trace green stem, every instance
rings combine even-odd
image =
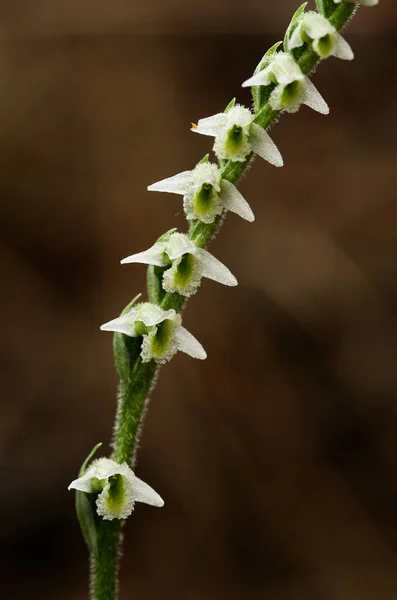
[[[139,429],[145,408],[147,398],[158,367],[154,360],[144,364],[139,356],[133,368],[130,379],[126,381],[120,381],[119,401],[114,438],[114,450],[111,458],[119,463],[126,462],[133,466],[136,447],[139,436]]]
[[[131,463],[134,457],[139,436],[139,431],[144,413],[148,394],[154,383],[157,367],[154,362],[145,363],[139,358],[134,361],[130,375],[127,379],[121,378],[120,391],[114,439],[114,451],[112,457],[115,461]],[[92,557],[92,600],[116,600],[117,592],[117,580],[121,534],[121,525],[118,520],[106,521],[101,519],[98,525],[98,550]],[[213,224],[206,224],[196,221],[191,224],[189,235],[201,249],[208,245],[214,238],[218,232],[223,220],[222,215]],[[244,163],[226,161],[222,168],[222,176],[232,183],[236,183],[252,160],[252,154]],[[349,3],[341,3],[334,11],[329,20],[338,30],[343,28],[354,12],[356,5]],[[297,60],[302,71],[307,75],[313,71],[319,59],[310,47],[305,47]],[[255,115],[255,122],[266,129],[278,118],[279,112],[273,111],[267,102]],[[161,300],[160,306],[164,309],[174,309],[179,312],[185,304],[185,298],[176,293],[165,293]]]
[[[98,523],[97,528],[97,536],[98,549],[95,555],[91,555],[91,594],[93,600],[114,600],[117,596],[119,561],[121,534],[121,524],[119,520],[110,521],[101,519]]]
[[[139,430],[150,390],[158,368],[154,360],[144,364],[139,356],[132,369],[129,379],[120,381],[119,397],[114,438],[114,450],[111,458],[119,463],[133,464],[139,437]],[[119,520],[115,519],[111,521],[100,519],[97,525],[97,550],[91,557],[91,590],[93,600],[115,600],[117,593],[117,580],[120,550],[121,532],[121,524]]]

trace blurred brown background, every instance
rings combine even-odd
[[[360,10],[347,34],[357,56],[351,64],[331,59],[320,67],[314,81],[332,108],[326,119],[306,108],[282,118],[271,134],[285,157],[285,168],[276,169],[258,159],[241,186],[258,219],[251,225],[230,214],[212,250],[237,276],[241,286],[231,290],[206,280],[185,314],[185,324],[207,348],[209,359],[201,364],[180,354],[161,373],[142,438],[138,471],[167,501],[160,511],[139,504],[128,524],[120,600],[243,600],[391,600],[397,597],[397,359],[396,37],[397,6],[383,1],[378,8]],[[73,495],[65,489],[94,443],[110,441],[117,380],[112,362],[111,335],[99,332],[99,325],[113,317],[145,284],[144,266],[119,266],[120,258],[149,246],[162,232],[174,226],[184,227],[180,197],[146,192],[146,185],[191,167],[210,148],[211,140],[189,133],[190,122],[220,111],[233,96],[249,104],[249,92],[239,87],[268,47],[280,38],[298,2],[291,0],[200,1],[4,0],[0,3],[0,156],[2,292],[2,395],[0,424],[1,510],[1,599],[80,600],[87,598],[87,556],[74,514]]]

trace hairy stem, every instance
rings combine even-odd
[[[157,367],[154,362],[144,363],[138,357],[134,362],[129,378],[121,378],[119,402],[115,427],[113,459],[120,463],[125,461],[130,464],[134,457],[139,436],[139,431],[144,413],[148,394],[154,383]],[[92,583],[91,587],[93,600],[116,600],[118,566],[120,551],[121,525],[118,520],[109,521],[101,520],[98,526],[98,550],[92,557]],[[207,224],[197,221],[191,222],[189,236],[199,247],[204,248],[216,237],[224,218],[220,216],[213,224]],[[238,181],[253,158],[251,154],[244,163],[225,161],[222,166],[222,176],[233,184]],[[341,30],[351,17],[355,9],[355,4],[343,3],[336,7],[329,19],[337,30]],[[297,61],[303,73],[309,75],[314,69],[320,59],[310,47],[306,46],[302,50]],[[280,113],[271,109],[267,102],[255,115],[255,123],[266,129],[276,121]],[[185,298],[176,293],[165,293],[160,302],[160,308],[180,311],[185,303]]]

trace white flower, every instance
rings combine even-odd
[[[165,311],[158,306],[149,302],[137,304],[127,313],[101,326],[101,330],[119,332],[131,337],[143,336],[141,355],[143,362],[148,362],[152,360],[160,364],[168,362],[173,356],[179,350],[195,358],[203,360],[207,355],[200,343],[181,325],[182,319],[173,309]]]
[[[312,43],[313,50],[317,53],[320,58],[325,59],[332,55],[345,60],[351,60],[355,57],[350,46],[338,32],[334,26],[322,15],[314,11],[311,11],[303,14],[298,23],[290,38],[289,45],[289,50],[302,46],[305,42]]]
[[[88,493],[99,493],[96,503],[98,515],[107,520],[127,518],[133,510],[135,502],[141,502],[161,508],[165,503],[160,496],[149,486],[137,477],[126,463],[119,464],[109,458],[101,458],[94,461],[85,474],[71,483],[68,488]]]
[[[253,221],[255,217],[249,205],[234,185],[222,177],[218,165],[207,162],[198,164],[193,170],[184,172],[156,183],[149,186],[147,190],[180,194],[184,196],[184,207],[187,219],[191,220],[197,219],[205,223],[212,223],[225,209],[237,214],[248,221]]]
[[[250,110],[240,105],[236,105],[223,113],[219,113],[207,118],[200,119],[197,125],[193,125],[192,131],[201,134],[215,137],[213,149],[219,159],[225,159],[237,162],[244,162],[251,152],[254,152],[275,166],[283,166],[283,160],[281,155],[273,141],[263,128],[253,122],[254,116]]]
[[[188,297],[196,292],[201,282],[201,278],[205,277],[229,286],[237,286],[237,281],[228,268],[207,251],[197,247],[186,234],[175,232],[170,235],[167,241],[158,242],[146,251],[130,256],[122,260],[121,263],[140,263],[153,265],[161,267],[168,267],[163,276],[163,289],[168,292],[177,292],[182,295]]]
[[[269,64],[262,70],[243,83],[243,87],[252,86],[266,86],[272,83],[276,83],[276,87],[272,92],[269,98],[270,107],[274,110],[285,110],[291,113],[298,111],[301,105],[304,104],[316,111],[323,114],[328,114],[329,110],[328,106],[309,78],[303,74],[300,68],[291,55],[284,52],[277,52],[272,58]]]
[[[351,3],[353,3],[360,4],[364,6],[374,6],[378,4],[379,2],[379,0],[344,0]],[[336,4],[340,4],[343,0],[334,0],[335,5]]]

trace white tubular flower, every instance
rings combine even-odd
[[[379,2],[379,0],[344,0],[347,1],[347,2],[359,4],[365,6],[369,6],[369,7],[377,5]],[[334,0],[335,5],[336,4],[338,4],[342,3],[343,0]]]
[[[121,263],[141,263],[164,267],[168,267],[163,276],[163,289],[168,292],[176,292],[188,298],[196,292],[203,276],[228,286],[237,286],[237,281],[229,269],[208,252],[199,248],[191,241],[187,235],[175,232],[171,234],[168,240],[164,242],[158,242],[146,251],[130,256],[122,260]]]
[[[143,336],[141,355],[143,362],[148,362],[152,360],[160,364],[168,362],[178,350],[183,352],[194,358],[204,360],[207,355],[201,344],[181,325],[182,319],[173,309],[165,311],[158,306],[149,302],[137,304],[127,313],[101,326],[101,330],[119,332],[131,337]]]
[[[240,105],[236,105],[223,113],[219,113],[210,117],[200,119],[197,125],[193,125],[192,130],[197,133],[209,136],[215,137],[213,149],[218,158],[229,160],[236,162],[244,162],[251,152],[254,152],[272,164],[279,167],[283,165],[283,160],[280,153],[271,138],[263,128],[253,122],[254,116],[249,109]]]
[[[351,60],[355,57],[350,46],[331,23],[322,15],[314,11],[311,11],[303,14],[297,26],[290,37],[289,45],[289,49],[293,49],[302,46],[305,42],[311,44],[313,49],[321,59],[325,59],[332,55],[338,58],[346,60]]]
[[[268,66],[254,75],[243,83],[243,87],[254,86],[266,86],[272,83],[277,84],[269,98],[270,107],[274,110],[284,110],[291,113],[297,112],[303,103],[321,114],[329,114],[329,107],[309,78],[303,74],[300,68],[291,55],[285,52],[278,52],[272,58]]]
[[[193,170],[184,172],[156,183],[149,186],[147,190],[180,194],[184,196],[184,210],[188,220],[196,219],[205,223],[212,223],[224,210],[228,210],[251,222],[255,219],[254,215],[249,205],[234,185],[228,181],[222,178],[218,165],[207,162],[198,164]]]
[[[106,520],[127,518],[133,511],[135,502],[141,502],[161,508],[165,503],[160,496],[149,486],[137,477],[126,463],[119,464],[109,458],[101,458],[94,461],[91,466],[83,476],[75,480],[69,485],[68,489],[74,489],[88,493],[99,493],[96,503],[97,507],[97,513]]]

